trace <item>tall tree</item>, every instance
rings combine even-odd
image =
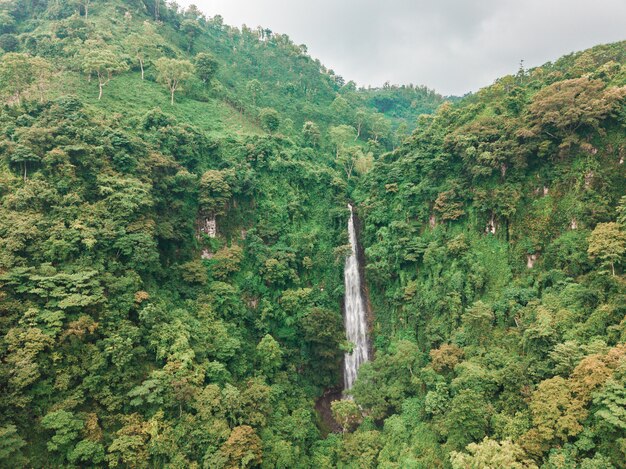
[[[42,57],[33,57],[31,60],[32,72],[34,76],[34,84],[33,86],[39,95],[40,102],[45,102],[46,94],[49,89],[51,80],[53,73],[53,68],[51,63]]]
[[[87,19],[89,14],[89,9],[91,1],[92,0],[77,0],[78,9],[80,14],[81,7],[84,14],[85,19]]]
[[[589,239],[588,253],[590,257],[598,260],[603,267],[610,267],[613,276],[615,276],[615,265],[620,263],[626,253],[626,233],[622,231],[620,225],[614,222],[609,223],[601,223],[596,226]]]
[[[302,130],[302,134],[305,144],[312,147],[316,147],[320,144],[321,133],[318,125],[311,121],[306,121],[303,126]]]
[[[280,124],[280,118],[278,113],[275,109],[271,108],[265,108],[260,110],[259,117],[262,127],[266,130],[271,133],[275,132],[279,128]]]
[[[187,80],[193,75],[194,67],[192,63],[186,60],[164,58],[160,58],[155,63],[158,73],[158,80],[166,86],[170,92],[170,101],[173,106],[174,102],[174,93],[180,89],[182,83]]]
[[[202,81],[205,85],[209,84],[215,75],[218,69],[219,64],[213,55],[208,53],[198,53],[196,56],[194,61],[197,75]]]
[[[142,81],[144,78],[144,69],[151,56],[155,55],[157,51],[156,46],[160,39],[154,28],[147,20],[143,25],[141,33],[131,33],[126,39],[125,43],[127,48],[130,52],[131,56],[137,60],[140,66]]]
[[[33,64],[31,58],[28,54],[16,53],[7,53],[0,59],[0,89],[4,89],[7,94],[19,105],[21,104],[22,95],[33,82],[35,78],[33,72]]]
[[[180,28],[181,32],[183,32],[187,38],[187,51],[190,53],[197,37],[201,34],[202,28],[200,24],[196,20],[186,19],[181,23]]]
[[[109,83],[115,73],[120,73],[128,70],[128,65],[118,57],[116,53],[109,49],[103,49],[99,50],[93,50],[87,53],[83,61],[83,70],[90,75],[94,74],[98,77],[99,91],[98,100],[101,100],[104,86]]]

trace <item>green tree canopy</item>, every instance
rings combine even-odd
[[[192,63],[186,60],[176,59],[171,59],[163,57],[156,61],[155,65],[158,72],[158,80],[167,87],[170,93],[170,103],[174,105],[174,94],[181,89],[181,85],[193,75],[194,67]]]

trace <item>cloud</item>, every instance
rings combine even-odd
[[[307,45],[310,53],[348,80],[354,80],[360,85],[381,86],[384,82],[424,84],[445,94],[461,95],[492,83],[496,78],[516,71],[520,60],[524,58],[526,66],[537,66],[571,52],[598,44],[626,39],[626,0],[317,0],[313,1],[279,0],[182,0],[183,5],[194,3],[209,16],[222,15],[226,23],[237,26],[244,24],[254,27],[259,25],[290,36],[294,42]]]

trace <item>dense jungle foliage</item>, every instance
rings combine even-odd
[[[309,56],[305,47],[267,29],[234,28],[191,7],[185,10],[156,0],[7,0],[0,9],[0,467],[411,468],[626,468],[626,162],[626,43],[600,46],[506,78],[466,98],[449,100],[422,86],[390,86],[361,90]],[[337,428],[316,409],[316,399],[341,384],[342,357],[347,349],[341,311],[348,200],[356,203],[366,261],[365,278],[372,307],[371,334],[376,359],[362,367],[351,399],[332,405]]]

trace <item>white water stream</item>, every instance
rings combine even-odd
[[[361,288],[357,250],[357,241],[354,223],[353,207],[349,205],[350,217],[348,226],[351,254],[346,260],[344,273],[345,293],[345,326],[347,338],[353,345],[352,353],[345,353],[344,386],[345,391],[351,389],[356,379],[358,370],[361,364],[369,360],[369,354],[367,334],[367,324],[366,311]]]

